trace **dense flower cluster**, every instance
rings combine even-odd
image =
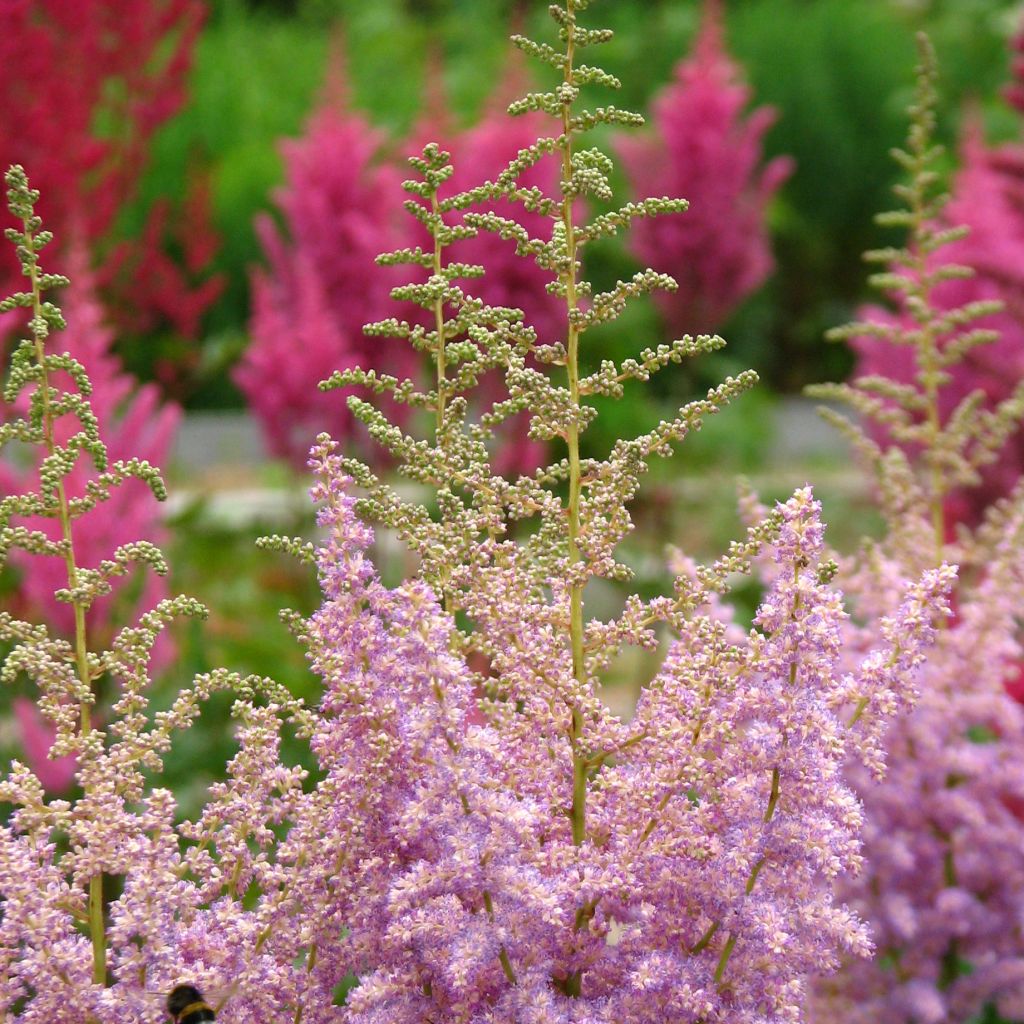
[[[322,524],[331,534],[317,556],[326,602],[308,624],[312,663],[325,680],[324,719],[313,740],[332,800],[323,802],[328,840],[306,870],[331,886],[318,949],[322,958],[340,921],[349,932],[337,955],[351,970],[374,965],[349,998],[349,1020],[366,1022],[468,1019],[661,1022],[668,1018],[744,1019],[757,1006],[766,1019],[785,1020],[801,1002],[801,975],[835,960],[836,950],[865,954],[869,947],[863,927],[845,908],[833,904],[825,881],[858,864],[860,809],[840,774],[854,731],[845,729],[837,712],[907,684],[931,635],[930,619],[950,581],[947,569],[926,575],[890,624],[893,646],[871,653],[850,676],[836,671],[843,614],[840,597],[823,581],[819,508],[805,489],[777,510],[770,550],[777,572],[750,634],[730,634],[726,624],[700,610],[708,594],[694,581],[680,581],[694,603],[630,723],[621,722],[602,705],[593,680],[576,681],[566,639],[551,623],[569,614],[566,588],[551,603],[527,593],[510,544],[499,546],[463,601],[479,627],[475,642],[491,648],[499,697],[484,722],[474,721],[474,677],[454,651],[454,623],[422,581],[386,589],[365,556],[373,534],[358,520],[341,460],[326,441],[315,455]],[[568,811],[581,747],[592,783],[581,842]]]
[[[764,282],[773,265],[765,222],[765,207],[791,171],[791,160],[778,157],[760,168],[762,139],[774,118],[774,111],[763,107],[744,117],[751,91],[742,83],[738,69],[723,48],[720,0],[705,0],[704,19],[691,56],[677,65],[674,82],[655,100],[655,134],[650,138],[622,139],[617,144],[634,190],[639,195],[684,195],[691,203],[687,214],[639,222],[632,233],[630,247],[637,257],[657,270],[671,274],[680,283],[677,292],[658,296],[658,303],[672,332],[690,330],[710,331],[720,327],[740,302]]]
[[[870,924],[877,952],[874,960],[853,962],[819,987],[820,1021],[883,1024],[934,1024],[969,1021],[991,1006],[1006,1021],[1024,1017],[1024,945],[1019,928],[1024,909],[1024,710],[1002,688],[1021,654],[1015,617],[1024,600],[1024,501],[1019,488],[1012,504],[992,525],[999,536],[980,583],[957,589],[958,616],[940,635],[919,680],[920,696],[915,710],[890,729],[885,742],[888,771],[881,784],[856,770],[848,777],[864,803],[866,868],[861,878],[840,891]],[[855,592],[859,608],[889,592],[886,581],[869,571]]]

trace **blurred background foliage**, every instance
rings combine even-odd
[[[1008,38],[1019,20],[1021,4],[1003,0],[731,0],[725,4],[728,48],[744,69],[757,105],[772,104],[779,117],[765,139],[766,157],[790,155],[796,168],[769,212],[777,269],[770,281],[721,328],[730,345],[720,363],[706,359],[699,371],[703,383],[739,366],[754,366],[775,391],[795,392],[808,381],[843,378],[850,365],[844,350],[820,343],[824,329],[844,320],[866,293],[861,251],[886,240],[870,218],[887,204],[895,169],[888,152],[903,136],[915,31],[924,27],[935,41],[942,71],[941,133],[953,152],[965,103],[981,107],[992,142],[1016,136],[1019,122],[998,96],[1007,78]],[[215,263],[226,279],[223,293],[207,314],[197,375],[184,397],[195,408],[239,407],[241,400],[227,373],[244,346],[249,305],[248,270],[260,257],[252,226],[256,212],[273,208],[273,190],[282,180],[279,140],[299,134],[321,91],[328,62],[344,52],[355,107],[386,133],[395,149],[423,114],[430,94],[447,96],[456,126],[472,123],[487,100],[509,55],[507,36],[514,27],[545,18],[539,5],[506,0],[213,0],[192,68],[188,105],[156,135],[138,199],[124,212],[123,231],[132,232],[158,197],[185,193],[191,174],[209,174],[214,225],[222,241]],[[670,79],[673,66],[687,53],[700,17],[699,3],[676,0],[618,0],[594,12],[617,36],[601,53],[602,65],[623,79],[623,104],[643,110]],[[613,280],[634,266],[619,246],[602,246],[588,268],[598,283]],[[144,377],[159,349],[133,347],[128,360]],[[620,327],[623,336],[653,322],[636,313]],[[440,73],[443,87],[427,81]]]

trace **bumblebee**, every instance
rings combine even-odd
[[[166,1008],[168,1013],[176,1024],[198,1024],[205,1021],[215,1021],[215,1013],[211,1006],[204,1001],[202,994],[198,989],[191,985],[183,984],[175,987],[167,997]]]

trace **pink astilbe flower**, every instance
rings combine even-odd
[[[124,371],[113,349],[114,338],[93,289],[94,280],[87,268],[84,251],[77,249],[69,257],[75,276],[64,297],[69,326],[60,339],[66,352],[84,366],[92,381],[91,405],[112,460],[138,457],[156,466],[167,459],[180,419],[180,409],[162,401],[154,385],[141,386]],[[145,498],[149,490],[141,480],[131,479],[108,497],[100,514],[82,518],[75,526],[75,553],[80,565],[91,568],[110,558],[118,547],[130,539],[161,543],[166,535],[157,506]],[[19,597],[30,617],[46,621],[57,634],[67,637],[74,633],[74,612],[68,603],[56,600],[53,593],[66,585],[66,568],[61,558],[35,558],[26,552],[15,551],[9,561],[22,574]],[[149,608],[168,595],[164,578],[150,574],[137,592],[130,576],[111,580],[111,594],[93,605],[87,616],[88,627],[101,644],[109,641],[116,621],[143,608]],[[67,758],[47,764],[44,760],[52,734],[31,705],[17,705],[28,761],[50,788],[60,791],[71,781]],[[22,470],[15,463],[0,463],[0,482],[9,494],[26,488],[38,477],[38,467]],[[64,485],[70,498],[84,496],[89,475],[83,465],[70,472]],[[40,530],[53,540],[60,538],[60,523],[29,517],[22,524]],[[57,443],[67,443],[75,429],[67,420],[57,425]],[[170,642],[164,638],[157,650],[157,665],[165,664],[171,653]],[[127,597],[130,607],[119,607]]]
[[[373,534],[359,520],[335,448],[325,444],[314,453],[321,524],[330,532],[317,557],[326,600],[307,628],[313,667],[325,677],[324,717],[313,742],[327,780],[313,806],[327,833],[306,873],[327,903],[316,941],[323,962],[362,974],[344,1018],[354,1022],[455,1021],[484,1014],[492,1021],[660,1021],[689,1018],[792,1020],[802,999],[802,974],[869,948],[862,924],[829,896],[828,881],[858,865],[859,806],[841,778],[850,737],[836,714],[853,685],[836,672],[843,615],[840,598],[819,576],[822,535],[817,503],[804,490],[779,509],[779,535],[771,550],[779,571],[749,636],[731,643],[726,625],[702,614],[680,621],[680,633],[629,725],[609,713],[593,686],[576,681],[564,636],[554,625],[567,611],[568,590],[554,585],[550,604],[532,591],[511,544],[500,544],[489,567],[476,566],[466,605],[492,658],[494,693],[485,724],[471,722],[475,679],[452,649],[455,625],[421,581],[385,589],[365,553]],[[948,573],[928,575],[875,660],[887,665],[887,678],[856,672],[859,687],[879,691],[912,675],[933,631],[922,606],[941,609]],[[586,723],[576,740],[591,752],[594,777],[582,844],[564,810],[574,784],[573,720]],[[339,921],[349,932],[339,944]]]
[[[765,222],[765,208],[793,168],[790,158],[778,157],[761,167],[763,137],[775,118],[774,111],[764,106],[745,117],[743,111],[752,96],[739,71],[724,49],[720,2],[706,0],[702,25],[691,55],[676,66],[675,80],[654,102],[654,135],[647,138],[623,138],[616,143],[636,195],[684,196],[691,204],[685,213],[637,222],[629,246],[636,257],[657,270],[671,274],[679,284],[678,292],[658,295],[657,302],[672,333],[712,331],[720,327],[738,305],[768,277],[773,263]]]
[[[173,729],[184,727],[198,713],[197,700],[230,682],[226,676],[200,679],[195,690],[184,692],[155,728],[136,730],[127,721],[108,752],[93,744],[78,747],[79,780],[87,794],[70,807],[65,801],[46,804],[40,782],[17,762],[0,786],[0,800],[16,807],[9,824],[0,831],[0,888],[6,908],[0,928],[0,1005],[11,1020],[70,1022],[91,1018],[149,1024],[161,1010],[159,993],[186,982],[227,1000],[218,1020],[267,1024],[280,1019],[283,1007],[303,1006],[303,1019],[318,1023],[337,1020],[331,989],[315,988],[317,979],[298,963],[305,951],[298,910],[287,896],[297,865],[278,862],[274,828],[285,825],[300,799],[303,772],[282,766],[279,755],[280,705],[238,704],[240,752],[229,766],[229,780],[215,787],[201,819],[176,825],[177,805],[169,791],[154,788],[143,797],[142,767],[157,768]],[[121,894],[109,905],[106,929],[108,985],[96,984],[92,978],[93,950],[79,923],[88,917],[86,890],[95,873],[124,880]],[[70,850],[61,854],[48,837],[58,827],[69,837]],[[258,886],[262,897],[253,904],[244,894]]]
[[[864,873],[841,886],[841,893],[870,925],[878,955],[870,962],[853,962],[818,986],[815,1019],[846,1024],[941,1024],[972,1020],[990,1005],[1005,1019],[1018,1020],[1024,1012],[1024,943],[1019,932],[1024,903],[1024,710],[1002,687],[1022,656],[1015,619],[1024,600],[1024,505],[1019,488],[1014,509],[999,525],[1000,537],[978,584],[962,583],[957,593],[958,614],[940,634],[918,679],[917,707],[888,730],[883,743],[888,769],[881,783],[858,769],[848,776],[865,806]],[[889,589],[876,568],[864,573],[854,593],[860,604],[877,602]]]
[[[329,99],[310,119],[304,137],[282,144],[287,182],[276,196],[286,226],[283,233],[269,216],[262,216],[256,225],[269,266],[253,273],[252,339],[234,375],[260,423],[272,452],[302,466],[316,434],[326,430],[341,438],[351,433],[352,419],[343,399],[317,392],[317,385],[334,371],[358,364],[400,377],[415,376],[417,357],[408,347],[364,336],[362,326],[383,316],[389,301],[389,272],[373,265],[380,248],[402,244],[393,210],[400,183],[397,171],[376,159],[381,138],[342,96]]]

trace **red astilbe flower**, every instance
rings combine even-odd
[[[220,236],[212,224],[208,175],[192,173],[179,208],[165,196],[155,202],[139,239],[119,242],[104,263],[100,280],[118,333],[141,336],[169,329],[183,340],[199,338],[204,314],[224,290],[225,275],[208,273],[220,245]],[[162,358],[156,362],[156,374],[167,393],[180,398],[201,358],[197,345],[184,344],[172,359]]]
[[[118,258],[101,266],[96,253],[108,248],[117,214],[134,194],[152,134],[184,103],[186,78],[206,7],[198,0],[76,0],[5,0],[0,38],[0,64],[5,70],[0,86],[0,163],[24,163],[44,194],[40,211],[65,244],[73,237],[86,247],[97,270],[97,286],[104,292],[110,314],[116,320],[130,309],[134,317],[146,299],[133,279],[129,297],[115,271],[125,263],[146,267],[166,257],[161,230],[144,231],[138,240],[122,244]],[[205,282],[195,285],[179,269],[170,292],[152,310],[153,315],[195,307],[205,311],[219,287]],[[0,289],[5,293],[20,287],[17,264],[10,260],[0,270]],[[197,324],[174,315],[168,318],[183,333],[195,337]]]
[[[682,196],[691,202],[686,214],[637,221],[631,236],[631,251],[642,262],[673,276],[679,284],[678,292],[658,295],[658,304],[672,333],[710,331],[720,327],[740,302],[764,281],[774,266],[764,221],[766,206],[793,168],[790,158],[779,157],[760,167],[763,136],[776,117],[772,108],[760,107],[745,118],[742,114],[752,95],[724,48],[720,4],[707,2],[703,22],[691,55],[676,66],[675,79],[654,102],[654,134],[645,138],[619,139],[617,146],[636,195]]]
[[[403,245],[393,212],[395,197],[400,194],[398,171],[376,160],[381,136],[342,99],[329,99],[310,119],[304,137],[282,144],[287,181],[276,197],[287,230],[282,231],[269,216],[262,216],[256,225],[269,266],[254,272],[250,344],[234,375],[259,421],[271,451],[302,468],[313,439],[323,430],[343,438],[351,435],[353,420],[343,399],[317,391],[317,384],[333,371],[359,365],[402,377],[414,373],[417,357],[406,348],[364,336],[362,326],[383,316],[388,308],[390,286],[398,282],[389,271],[376,268],[373,261],[381,248]]]
[[[141,386],[125,372],[113,350],[114,334],[104,322],[104,312],[95,295],[95,281],[88,272],[86,252],[80,247],[69,252],[68,258],[74,277],[63,298],[69,326],[60,338],[66,352],[84,366],[92,382],[91,405],[104,436],[111,461],[139,458],[155,465],[166,461],[180,420],[178,406],[162,403],[154,385]],[[153,502],[145,500],[146,484],[133,478],[112,494],[97,513],[75,521],[74,550],[79,565],[93,569],[130,538],[162,543],[166,534]],[[75,634],[72,605],[55,600],[54,592],[66,584],[64,563],[58,558],[34,559],[26,552],[14,551],[9,563],[21,572],[20,593],[28,616],[48,623],[55,633],[66,637]],[[162,577],[148,574],[140,593],[135,591],[131,576],[112,580],[112,595],[94,605],[87,616],[89,633],[106,644],[124,613],[118,602],[129,601],[129,611],[152,607],[169,593]],[[40,720],[34,705],[16,706],[29,763],[46,787],[61,791],[69,784],[74,773],[74,760],[45,761],[52,733]],[[24,468],[0,462],[0,492],[11,495],[35,483],[39,467]],[[77,466],[65,480],[70,498],[83,496],[88,475],[84,466]],[[55,540],[60,538],[60,524],[50,519],[32,519],[22,525],[42,531]],[[74,431],[68,420],[57,424],[57,443],[67,443]],[[158,664],[170,655],[169,641],[163,637],[156,650]]]

